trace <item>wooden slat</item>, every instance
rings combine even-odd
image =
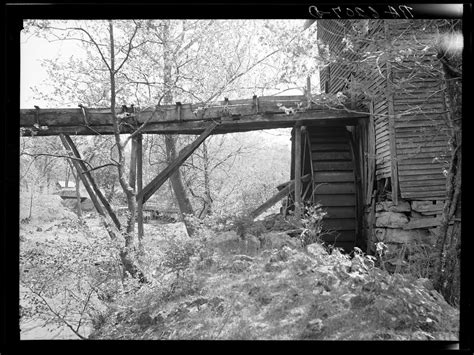
[[[418,187],[424,187],[431,188],[431,186],[436,186],[445,187],[446,183],[445,179],[426,179],[424,180],[405,180],[403,183],[404,188],[407,189]]]
[[[439,174],[444,176],[443,173],[443,169],[442,165],[438,165],[432,166],[431,164],[427,166],[422,166],[420,169],[417,165],[411,166],[413,165],[400,165],[400,171],[403,176],[429,175],[434,175]]]
[[[353,207],[345,207],[331,206],[329,207],[325,207],[324,209],[327,214],[325,218],[355,218],[355,208]]]
[[[444,165],[442,164],[444,163],[440,162],[433,161],[433,158],[412,158],[408,159],[400,159],[399,161],[399,165],[402,166],[407,166],[403,169],[408,170],[421,170],[434,168],[439,166],[440,168]]]
[[[425,191],[411,192],[402,192],[402,197],[408,199],[422,199],[431,200],[443,198],[446,198],[446,190],[438,190],[436,191],[431,191],[423,192]]]
[[[396,151],[398,151],[400,156],[417,154],[430,153],[446,153],[448,147],[446,145],[442,144],[441,145],[432,147],[428,146],[428,147],[424,146],[418,147],[411,147],[405,148],[406,147],[401,147]]]
[[[313,152],[324,151],[349,151],[349,145],[346,143],[336,144],[338,143],[331,144],[327,144],[311,143],[311,148]]]
[[[317,194],[342,194],[355,193],[355,186],[353,182],[349,182],[351,183],[329,183],[317,184],[315,188]]]
[[[327,182],[354,182],[354,174],[351,172],[315,172],[314,174],[314,178],[316,183]]]
[[[351,171],[353,168],[353,163],[350,161],[346,162],[342,161],[334,161],[330,162],[322,161],[313,161],[314,172],[315,171]]]
[[[329,219],[325,218],[327,219],[323,219],[323,229],[330,230],[335,230],[339,231],[344,230],[355,230],[356,226],[356,222],[354,218],[345,218]]]
[[[330,152],[318,152],[317,154],[313,154],[312,157],[314,164],[321,161],[329,161],[350,160],[351,156],[349,152],[334,152],[328,151]]]
[[[334,233],[327,234],[322,236],[322,240],[325,242],[333,243],[335,240],[337,244],[344,245],[344,243],[353,243],[355,240],[355,231],[346,231],[342,230],[344,231],[334,231]]]
[[[355,206],[355,195],[353,194],[341,195],[326,195],[316,194],[315,199],[315,201],[320,203],[323,206]]]

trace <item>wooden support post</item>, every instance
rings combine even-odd
[[[142,143],[143,139],[142,134],[138,134],[136,138],[136,151],[137,159],[136,157],[137,189],[137,194],[142,191],[143,187],[143,154]],[[140,244],[144,235],[143,218],[143,206],[142,199],[137,199],[137,213],[138,233],[138,237]]]
[[[80,176],[81,180],[86,188],[93,203],[99,213],[100,214],[106,216],[102,208],[98,202],[97,197],[99,198],[115,225],[117,229],[121,230],[121,225],[115,213],[107,200],[98,187],[90,172],[88,172],[85,163],[79,160],[72,160],[77,172]],[[81,157],[77,148],[72,140],[69,136],[64,134],[60,134],[60,138],[63,144],[68,151],[72,152],[74,157],[81,159]],[[84,183],[84,179],[88,184]],[[93,201],[96,200],[97,204]],[[80,168],[78,171],[78,167]]]
[[[398,194],[399,190],[398,177],[398,164],[397,160],[395,126],[394,98],[394,86],[392,80],[392,63],[388,60],[386,64],[387,72],[387,89],[386,94],[388,106],[388,125],[389,137],[390,149],[391,171],[392,202],[396,205],[398,205]],[[390,40],[390,32],[388,27],[388,23],[385,19],[384,24],[386,40]]]
[[[295,126],[295,157],[294,163],[295,163],[294,167],[295,185],[295,216],[298,220],[302,217],[302,198],[301,194],[302,192],[301,173],[302,155],[301,132],[301,126]]]
[[[137,162],[137,140],[136,136],[132,138],[132,143],[130,161],[129,183],[130,186],[135,190],[136,186],[136,182]]]
[[[279,191],[269,199],[252,212],[249,215],[251,219],[254,219],[260,215],[268,209],[274,205],[283,198],[294,191],[295,187],[295,180],[291,180],[287,182],[278,186]],[[302,181],[309,181],[312,175],[308,174],[301,178]]]
[[[165,169],[137,194],[137,200],[142,199],[143,205],[162,185],[184,162],[200,145],[212,132],[218,125],[220,123],[214,122],[196,139],[196,140],[181,150],[177,158],[168,165]]]

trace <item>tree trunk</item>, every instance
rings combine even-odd
[[[170,44],[170,21],[164,19],[162,37],[164,54],[163,59],[164,66],[163,73],[164,93],[163,100],[164,104],[173,104],[172,81],[172,60]],[[189,235],[193,235],[194,231],[186,220],[185,215],[193,215],[193,209],[184,187],[184,186],[179,168],[170,178],[172,187],[179,206],[181,216],[184,222]],[[165,144],[168,163],[171,163],[177,157],[176,148],[176,140],[174,136],[170,135],[165,135]]]
[[[445,298],[450,304],[455,304],[459,303],[460,289],[459,285],[460,265],[460,220],[461,198],[462,149],[462,77],[452,72],[451,67],[460,67],[460,63],[461,59],[453,56],[449,56],[444,53],[440,53],[445,74],[450,117],[448,124],[452,130],[450,142],[450,146],[452,154],[450,165],[447,177],[447,197],[443,211],[442,219],[436,244],[437,262],[434,278],[434,286]]]
[[[78,173],[74,174],[75,181],[76,197],[76,211],[78,216],[81,221],[82,218],[82,209],[81,204],[80,185],[80,179],[78,175]]]
[[[125,160],[124,147],[120,136],[119,121],[117,117],[115,109],[116,105],[116,96],[115,77],[116,73],[115,64],[115,54],[114,43],[113,24],[112,20],[109,20],[110,48],[110,67],[109,67],[111,90],[111,111],[115,141],[118,153],[118,176],[120,184],[126,196],[128,208],[127,224],[125,233],[122,231],[125,241],[125,246],[121,248],[120,253],[121,262],[124,268],[124,275],[126,271],[133,277],[138,279],[142,282],[147,282],[143,273],[136,264],[134,249],[134,232],[136,209],[136,204],[135,191],[128,183],[125,176]]]

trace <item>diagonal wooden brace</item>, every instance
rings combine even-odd
[[[280,191],[274,195],[264,203],[252,212],[249,215],[252,220],[260,215],[279,201],[295,190],[295,180],[291,180],[283,184],[279,185]],[[301,181],[306,182],[311,179],[311,175],[309,174],[301,177]]]
[[[91,199],[99,214],[105,216],[105,213],[97,198],[98,197],[104,206],[107,212],[115,224],[116,228],[120,230],[121,226],[119,221],[115,213],[107,200],[98,187],[89,171],[88,172],[84,162],[83,161],[74,159],[72,161],[79,175],[81,180],[87,191]],[[72,140],[69,136],[64,134],[60,134],[60,138],[65,148],[76,158],[81,159],[81,157],[77,148]]]
[[[157,176],[146,186],[138,193],[136,197],[137,201],[141,199],[143,204],[160,188],[163,184],[184,162],[200,145],[213,131],[220,123],[214,122],[196,139],[196,140],[181,150],[178,157],[173,161]]]

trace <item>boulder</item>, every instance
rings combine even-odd
[[[377,240],[387,243],[410,243],[414,242],[431,243],[431,235],[429,231],[425,230],[410,230],[387,228],[376,228],[375,233]]]
[[[409,220],[407,216],[402,213],[396,212],[378,212],[380,213],[376,213],[376,226],[379,227],[397,228],[401,228],[407,224]]]
[[[324,247],[320,244],[318,243],[314,243],[309,245],[308,244],[307,249],[308,253],[312,255],[317,257],[319,256],[323,256],[328,255],[328,253]]]
[[[283,246],[287,246],[294,249],[300,248],[300,244],[298,240],[289,236],[285,233],[281,232],[271,232],[262,234],[259,238],[261,243],[261,247],[264,249],[279,249],[283,247]]]
[[[444,201],[440,200],[434,202],[430,201],[412,201],[411,204],[411,208],[415,211],[424,214],[428,215],[433,214],[441,214],[443,210],[444,206]]]
[[[251,256],[256,255],[260,248],[260,242],[255,236],[251,235],[245,235],[244,238],[239,237],[235,231],[228,231],[218,234],[216,237],[209,241],[209,245],[217,249],[226,254],[242,254]]]
[[[409,202],[403,200],[399,200],[398,205],[395,205],[393,201],[388,201],[378,202],[376,205],[376,212],[384,212],[382,211],[391,212],[410,212],[411,208]]]

